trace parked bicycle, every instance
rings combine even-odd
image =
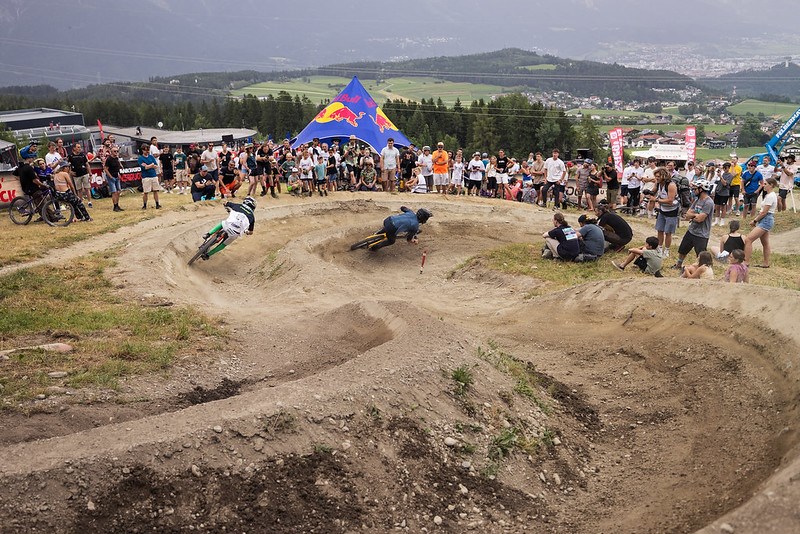
[[[43,193],[42,197],[37,203],[32,196],[25,195],[17,197],[12,201],[9,210],[9,215],[13,223],[20,225],[27,225],[32,219],[35,214],[39,214],[42,219],[49,225],[63,227],[68,226],[74,219],[75,214],[73,206],[68,202],[56,198],[52,190],[49,189]]]

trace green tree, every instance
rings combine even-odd
[[[604,143],[604,137],[594,121],[588,115],[584,115],[576,130],[576,139],[577,147],[582,148],[586,148],[590,150],[594,158],[601,158],[604,153],[603,147]]]
[[[744,147],[759,146],[764,144],[769,139],[769,135],[763,132],[760,128],[760,123],[756,117],[752,116],[748,116],[739,131],[738,138],[738,147]]]

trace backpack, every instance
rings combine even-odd
[[[692,202],[691,189],[689,181],[687,177],[679,174],[671,179],[675,184],[678,190],[678,196],[682,208],[689,208]]]

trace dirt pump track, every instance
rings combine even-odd
[[[0,442],[0,531],[158,531],[339,532],[400,530],[438,532],[800,532],[800,451],[797,430],[800,375],[800,336],[793,322],[800,313],[798,293],[783,289],[668,279],[636,278],[586,283],[560,292],[537,296],[538,280],[494,272],[468,258],[506,243],[530,241],[550,224],[552,213],[512,203],[408,196],[371,195],[357,199],[304,199],[293,204],[261,203],[255,235],[243,238],[209,261],[186,266],[203,233],[225,213],[216,205],[177,211],[55,252],[40,263],[63,261],[91,252],[120,246],[118,263],[109,276],[121,293],[156,302],[197,305],[224,320],[229,339],[223,351],[180,358],[170,376],[130,378],[113,398],[25,416],[0,414],[7,434]],[[349,244],[368,234],[403,203],[416,208],[422,200],[436,215],[425,227],[420,248],[401,242],[377,252],[348,251]],[[488,476],[487,443],[512,427],[540,437],[536,450],[510,452]],[[511,393],[519,383],[486,355],[491,347],[536,370],[537,400]],[[449,371],[466,364],[476,378],[466,395],[455,394]],[[428,252],[424,274],[418,273],[422,244]]]

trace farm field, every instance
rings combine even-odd
[[[768,116],[782,120],[786,120],[797,110],[798,106],[794,104],[770,102],[752,99],[748,99],[738,104],[728,107],[727,110],[733,114],[741,116],[751,113],[755,115],[759,113],[763,113]]]
[[[493,85],[450,82],[430,77],[411,77],[407,78],[390,78],[377,83],[373,80],[361,80],[366,89],[380,103],[387,99],[399,99],[418,101],[431,98],[441,98],[446,105],[452,106],[458,98],[466,105],[475,100],[482,99],[489,100],[492,95],[514,92],[516,88],[505,88]],[[312,76],[307,83],[299,78],[284,82],[263,82],[230,92],[235,96],[250,94],[261,97],[271,94],[276,96],[281,90],[293,95],[304,95],[314,102],[320,102],[332,98],[349,83],[350,78],[327,76]]]

